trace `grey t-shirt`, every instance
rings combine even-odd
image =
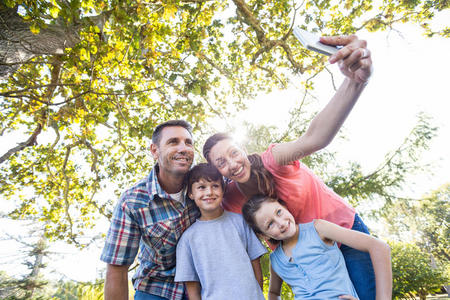
[[[251,261],[268,252],[245,222],[241,215],[225,211],[221,217],[208,221],[198,220],[184,232],[177,245],[176,262],[176,272],[175,281],[179,282],[192,281],[199,281],[201,286],[201,295],[203,300],[208,299],[216,300],[225,299],[264,299],[261,289],[255,277]]]

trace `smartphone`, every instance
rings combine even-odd
[[[293,30],[293,34],[300,42],[304,47],[310,50],[323,54],[330,56],[337,52],[341,47],[329,45],[324,44],[320,42],[320,37],[314,34],[302,29],[297,25]]]

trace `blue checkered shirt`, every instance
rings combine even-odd
[[[122,194],[115,208],[103,251],[100,259],[108,264],[119,265],[131,265],[134,261],[139,248],[139,266],[133,278],[134,289],[147,293],[174,300],[183,299],[184,291],[184,284],[174,282],[176,260],[176,244],[182,234],[200,215],[195,203],[186,196],[181,203],[172,199],[162,188],[159,184],[156,174],[159,166],[155,166],[147,178],[142,180]]]

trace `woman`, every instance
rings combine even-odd
[[[347,228],[369,233],[367,228],[352,207],[330,189],[304,165],[298,160],[323,148],[332,140],[356,102],[365,86],[372,72],[372,63],[369,50],[366,49],[366,42],[354,36],[343,36],[341,37],[322,37],[321,41],[327,44],[344,46],[338,52],[330,57],[329,63],[338,63],[341,71],[347,77],[334,96],[322,111],[314,118],[305,134],[299,137],[296,141],[274,145],[270,145],[264,153],[247,156],[245,152],[226,134],[219,133],[212,136],[205,143],[203,153],[208,162],[215,166],[221,174],[231,180],[228,184],[223,205],[225,209],[240,213],[243,205],[251,196],[261,193],[273,197],[277,197],[283,200],[298,223],[305,223],[310,222],[314,219],[323,219]],[[368,254],[343,245],[341,249],[352,281],[358,294],[361,299],[375,299],[375,282],[373,268]]]

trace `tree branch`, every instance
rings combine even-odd
[[[213,68],[217,70],[222,74],[229,79],[233,79],[232,73],[228,70],[216,64],[213,60],[208,57],[202,52],[198,52],[197,54],[196,52],[196,56],[207,61]]]
[[[0,158],[0,164],[1,164],[14,154],[26,148],[37,144],[36,143],[37,136],[41,133],[43,125],[39,122],[36,128],[32,134],[26,141],[19,144],[15,147],[11,149],[1,157]]]
[[[59,58],[61,56],[55,56],[53,61],[52,64],[51,77],[51,81],[49,85],[48,86],[45,97],[46,99],[49,104],[51,100],[54,92],[57,86],[58,86],[61,68],[62,62]]]
[[[287,88],[287,86],[285,82],[272,70],[268,68],[261,66],[257,64],[256,63],[256,67],[268,73],[270,76],[275,78],[282,84],[283,88]]]
[[[276,40],[269,40],[266,38],[264,30],[261,25],[259,21],[253,14],[251,10],[246,3],[242,0],[233,0],[233,1],[237,7],[238,12],[243,16],[243,21],[252,28],[255,32],[258,41],[261,47],[254,55],[251,62],[253,65],[261,54],[271,51],[274,47],[281,47],[284,51],[289,61],[295,70],[301,73],[305,73],[303,72],[309,68],[304,68],[302,64],[298,63],[294,58],[291,50],[289,46],[286,42],[286,40],[290,33],[292,29],[293,24],[291,24],[290,30],[284,35],[282,39]]]
[[[14,90],[1,93],[0,92],[0,96],[8,97],[9,96],[22,96],[19,94],[21,94],[27,91],[42,88],[52,88],[54,89],[59,86],[79,86],[76,84],[69,84],[53,83],[53,82],[50,84],[41,85],[31,86],[30,87],[20,90]]]
[[[73,232],[73,222],[69,211],[70,205],[68,198],[69,191],[70,187],[70,179],[67,174],[66,171],[68,161],[70,154],[72,148],[77,146],[83,142],[79,141],[78,141],[75,143],[67,146],[66,148],[66,152],[62,169],[61,169],[64,179],[65,182],[63,194],[63,198],[65,206],[65,212],[67,219],[69,223],[69,227],[70,231],[69,236],[72,241],[76,244],[79,245],[79,244],[75,239]]]

